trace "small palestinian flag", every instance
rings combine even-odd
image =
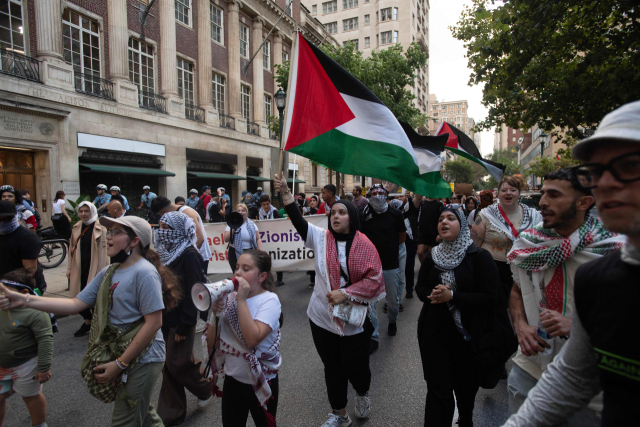
[[[454,126],[447,123],[443,122],[435,135],[441,135],[448,134],[448,140],[445,148],[457,154],[482,166],[498,181],[500,181],[507,166],[489,160],[483,159],[477,147],[471,138],[462,131]]]
[[[284,125],[284,149],[307,158],[341,173],[371,177],[389,181],[423,196],[434,197],[450,197],[451,190],[440,174],[441,161],[435,142],[430,150],[423,147],[414,150],[408,135],[392,113],[371,91],[334,61],[296,32],[289,78],[287,113]],[[440,152],[445,148],[440,143]]]

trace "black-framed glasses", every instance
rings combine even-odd
[[[619,156],[613,159],[606,164],[601,164],[593,163],[577,166],[573,168],[580,184],[586,189],[592,189],[597,187],[598,183],[605,171],[609,171],[617,181],[624,183],[628,183],[640,180],[640,151]]]

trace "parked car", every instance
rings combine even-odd
[[[526,191],[521,193],[520,198],[520,202],[528,206],[535,208],[536,210],[540,210],[539,204],[541,197],[541,193],[537,191]]]

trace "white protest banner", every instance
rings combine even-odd
[[[263,250],[269,253],[272,259],[272,271],[306,271],[314,269],[314,251],[304,247],[304,242],[295,229],[289,219],[277,219],[273,220],[254,221],[260,233]],[[224,241],[224,234],[226,223],[205,224],[205,230],[212,255],[208,267],[208,274],[223,273],[231,273],[231,268],[228,261],[227,242]],[[326,215],[304,216],[308,222],[326,230],[328,223]]]

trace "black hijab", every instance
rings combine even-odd
[[[336,241],[352,241],[356,233],[360,228],[359,212],[357,207],[352,203],[347,200],[341,199],[334,203],[334,205],[340,204],[346,207],[349,217],[350,224],[350,228],[349,233],[345,234],[340,234],[335,232],[332,228],[331,222],[329,216],[329,221],[328,228],[332,234]]]

